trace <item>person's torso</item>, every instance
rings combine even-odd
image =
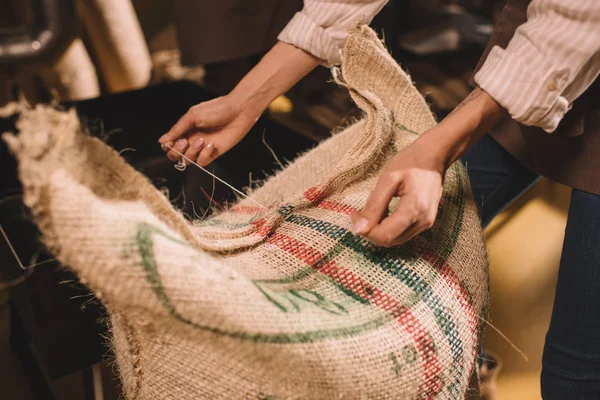
[[[303,0],[175,0],[175,13],[179,44],[182,55],[182,60],[185,65],[207,64],[231,60],[264,52],[270,49],[275,43],[278,35],[292,18],[296,12],[302,10]]]

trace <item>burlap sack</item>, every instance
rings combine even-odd
[[[21,135],[5,137],[17,157],[26,200],[47,242],[61,262],[73,269],[106,305],[111,317],[112,342],[125,392],[128,399],[354,399],[463,398],[473,368],[488,289],[486,256],[479,221],[464,170],[457,162],[448,171],[436,226],[407,244],[386,250],[352,234],[349,213],[363,206],[388,158],[436,123],[425,102],[370,29],[362,26],[352,29],[344,51],[342,69],[335,72],[367,116],[299,158],[250,195],[267,209],[246,200],[206,220],[189,223],[172,208],[164,196],[101,141],[81,133],[74,111],[66,113],[41,106],[24,113],[18,125]]]

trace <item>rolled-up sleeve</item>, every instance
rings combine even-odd
[[[572,102],[584,92],[598,76],[600,69],[600,0],[533,0],[527,11],[527,22],[520,26],[506,48],[494,47],[482,67],[474,77],[476,83],[489,94],[510,113],[513,119],[526,125],[538,126],[549,132],[553,132],[571,106]]]
[[[368,24],[389,0],[305,0],[303,9],[294,16],[278,37],[279,40],[295,46],[309,53],[322,60],[328,66],[339,64],[341,60],[340,52],[343,47],[349,28],[358,21]]]

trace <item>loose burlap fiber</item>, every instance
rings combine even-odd
[[[464,397],[475,360],[481,325],[479,316],[486,306],[488,288],[487,265],[480,224],[464,170],[457,162],[447,172],[437,221],[433,228],[406,244],[385,250],[351,233],[350,212],[362,208],[388,158],[436,123],[424,100],[370,29],[359,25],[352,30],[344,50],[342,68],[333,73],[348,89],[366,116],[296,160],[250,195],[266,209],[246,199],[204,221],[187,222],[152,185],[102,142],[82,133],[74,111],[62,112],[43,106],[24,112],[18,124],[20,135],[5,138],[19,160],[19,173],[24,186],[24,200],[31,209],[46,242],[61,262],[73,269],[105,304],[110,314],[114,350],[127,399],[451,399]]]

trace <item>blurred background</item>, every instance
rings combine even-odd
[[[174,204],[190,214],[208,209],[208,199],[197,189],[206,177],[192,170],[178,175],[156,145],[156,141],[190,106],[228,92],[276,41],[277,35],[302,4],[302,0],[132,0],[0,0],[0,107],[13,100],[25,99],[31,103],[46,102],[75,107],[91,133],[100,136],[117,149],[136,149],[123,155],[161,187],[168,189]],[[35,239],[37,234],[22,205],[14,161],[1,143],[0,148],[0,223],[20,260],[47,263],[24,271],[4,238],[0,236],[0,399],[116,399],[120,393],[104,338],[106,331],[103,309],[69,272],[52,261]],[[539,378],[544,337],[549,322],[570,194],[570,189],[542,179],[534,188],[519,199],[486,230],[491,270],[491,322],[529,357],[528,363],[495,331],[487,328],[484,345],[499,356],[503,366],[498,383],[498,399],[540,399]],[[491,0],[391,0],[372,23],[398,62],[408,71],[439,119],[448,114],[470,91],[468,80],[489,37],[503,2]],[[249,185],[273,169],[273,159],[262,143],[264,135],[277,155],[287,159],[327,137],[332,129],[358,115],[345,89],[332,84],[328,69],[318,68],[287,93],[274,101],[248,138],[240,145],[245,151],[234,150],[211,167],[218,175],[240,187]],[[14,128],[14,118],[0,118],[0,131]],[[231,199],[225,188],[216,187],[216,198]]]

